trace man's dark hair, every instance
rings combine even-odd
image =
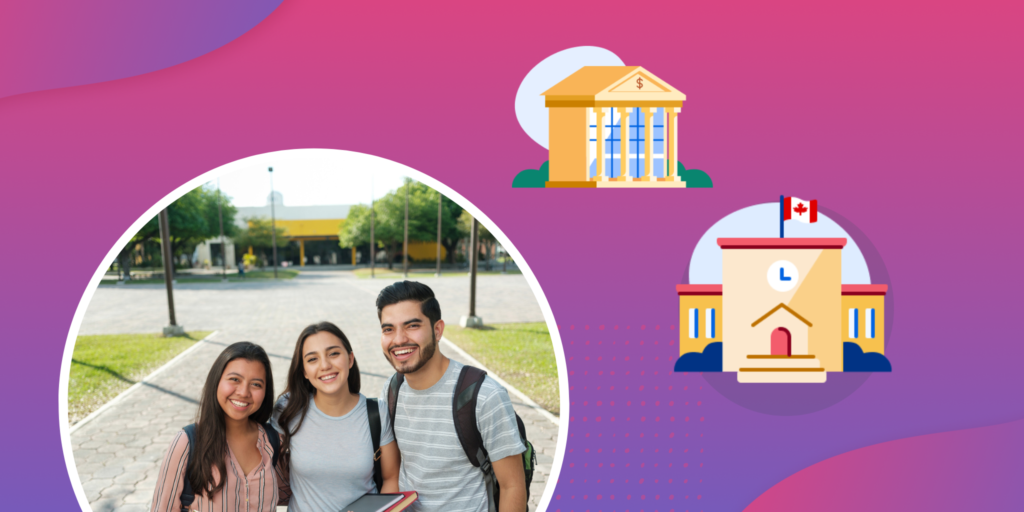
[[[406,301],[413,301],[420,303],[421,311],[429,320],[432,329],[441,318],[441,311],[439,303],[430,287],[422,283],[410,281],[403,281],[394,283],[382,289],[376,300],[379,321],[381,318],[383,309],[387,306]]]

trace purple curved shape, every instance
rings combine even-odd
[[[793,511],[829,511],[978,510],[1018,510],[1024,500],[1024,489],[1020,485],[1024,470],[1024,419],[1000,425],[906,438],[857,449],[815,464],[785,479],[768,490],[745,509],[750,512],[782,510]]]
[[[141,2],[130,0],[110,0],[99,2],[66,2],[42,0],[30,2],[2,2],[0,9],[0,98],[31,92],[115,80],[158,70],[184,62],[212,51],[239,37],[259,23],[278,7],[282,0],[232,0],[216,2],[201,0],[181,0],[174,2]]]

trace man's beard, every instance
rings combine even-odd
[[[430,344],[425,347],[420,348],[418,361],[412,367],[403,369],[397,366],[390,351],[386,355],[389,361],[397,372],[404,374],[414,373],[419,370],[433,357],[437,347],[437,340],[435,335],[431,332],[432,336],[432,340]]]

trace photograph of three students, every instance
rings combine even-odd
[[[476,220],[464,206],[421,182],[382,174],[368,176],[299,166],[291,169],[243,169],[185,192],[140,229],[115,255],[91,297],[76,339],[68,387],[68,418],[77,475],[92,510],[177,512],[185,510],[310,511],[536,511],[554,464],[561,402],[556,358],[540,299],[496,228]],[[318,196],[318,190],[331,186],[347,192],[334,197]]]

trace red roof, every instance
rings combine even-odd
[[[847,238],[717,238],[717,244],[724,249],[842,249],[847,243]]]
[[[861,284],[857,285],[841,285],[841,291],[842,295],[885,295],[887,292],[888,286],[884,284]]]
[[[688,285],[680,284],[676,286],[678,295],[722,295],[722,285]]]

